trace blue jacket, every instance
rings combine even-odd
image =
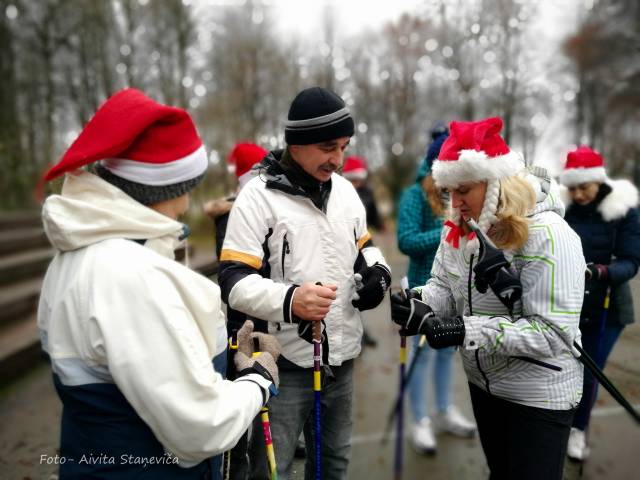
[[[408,277],[410,288],[424,285],[429,278],[434,258],[440,242],[443,220],[433,214],[421,184],[425,176],[429,174],[429,167],[426,158],[420,166],[415,183],[404,191],[399,202],[397,222],[397,238],[399,249],[410,258]]]
[[[568,196],[565,219],[581,238],[585,262],[608,265],[608,278],[606,283],[587,282],[586,289],[592,293],[585,296],[582,313],[583,320],[601,317],[604,301],[604,296],[607,285],[612,287],[610,308],[607,317],[609,322],[624,324],[634,323],[633,302],[628,281],[635,276],[640,265],[640,224],[637,207],[638,201],[638,190],[627,180],[607,180],[601,187],[596,199],[590,204],[585,206],[570,203]]]

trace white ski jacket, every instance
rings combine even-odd
[[[232,262],[238,266],[238,272],[219,276],[224,298],[228,296],[228,305],[254,318],[268,321],[268,332],[274,334],[282,346],[282,356],[304,369],[313,365],[313,346],[298,336],[298,326],[294,321],[290,306],[294,289],[304,282],[318,282],[337,285],[337,297],[325,319],[329,347],[328,364],[338,366],[345,361],[354,358],[360,353],[363,328],[360,313],[351,303],[354,290],[354,269],[359,258],[370,266],[378,262],[388,268],[379,249],[373,246],[367,229],[365,209],[351,183],[337,174],[331,176],[332,185],[325,212],[315,206],[310,198],[296,192],[284,175],[274,176],[263,170],[259,177],[252,179],[240,192],[231,211],[221,257],[223,262]],[[268,157],[271,166],[277,164],[276,158]]]
[[[232,447],[255,418],[263,403],[263,392],[268,397],[269,382],[257,374],[248,375],[233,382],[224,380],[212,367],[212,358],[226,346],[218,341],[218,331],[225,328],[219,289],[213,282],[173,260],[173,251],[180,244],[184,229],[182,224],[138,203],[118,189],[93,174],[80,171],[67,175],[61,195],[51,195],[44,204],[43,219],[47,236],[58,251],[45,276],[38,312],[38,325],[44,350],[50,355],[54,375],[65,406],[63,421],[75,425],[82,420],[72,418],[75,411],[95,412],[97,420],[107,410],[126,409],[126,405],[104,406],[121,394],[147,425],[164,448],[178,457],[182,466],[190,466]],[[126,446],[129,434],[123,430],[117,437]],[[64,427],[62,444],[78,442],[79,438],[65,438]],[[100,432],[93,431],[92,436],[101,436]],[[133,240],[146,240],[143,245]]]
[[[557,195],[557,188],[554,183],[549,194],[537,188],[538,202],[530,216],[529,238],[524,247],[517,251],[507,250],[505,254],[519,274],[523,289],[522,301],[515,304],[514,319],[490,289],[484,295],[475,290],[472,268],[477,262],[477,250],[473,257],[466,251],[467,241],[463,237],[457,249],[445,241],[450,227],[444,227],[439,249],[436,255],[430,279],[422,289],[422,299],[437,312],[444,315],[463,315],[466,333],[461,351],[465,370],[470,382],[498,397],[524,405],[555,410],[566,410],[576,407],[581,398],[583,381],[583,368],[573,353],[573,342],[580,339],[579,319],[583,296],[586,267],[579,238],[563,219],[564,208]]]

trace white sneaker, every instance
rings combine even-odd
[[[436,442],[435,438],[429,417],[424,417],[417,423],[412,426],[412,445],[421,454],[433,455],[436,451]]]
[[[586,435],[584,431],[572,427],[570,432],[567,449],[567,454],[570,459],[577,461],[584,461],[588,456],[590,452],[590,448],[586,444]]]
[[[435,428],[439,431],[447,432],[459,437],[470,438],[474,436],[477,429],[475,423],[465,418],[455,406],[451,406],[444,412],[438,412],[433,417],[433,423]]]

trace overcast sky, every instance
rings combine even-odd
[[[266,0],[262,2],[273,7],[273,28],[281,35],[292,35],[303,39],[313,45],[315,41],[323,41],[322,24],[328,6],[331,11],[331,17],[336,22],[335,30],[337,44],[366,29],[377,30],[385,23],[396,20],[403,12],[418,12],[433,0]],[[592,6],[594,0],[520,0],[524,3],[538,4],[538,15],[532,25],[536,45],[531,48],[541,53],[537,56],[536,65],[531,65],[531,74],[543,79],[563,55],[561,42],[568,34],[576,29],[579,20]],[[559,102],[555,107],[540,140],[534,161],[555,170],[559,168],[565,154],[571,147],[569,143],[572,136],[567,128],[566,115],[567,109],[564,102]],[[212,6],[232,6],[241,7],[245,4],[245,0],[199,0]]]

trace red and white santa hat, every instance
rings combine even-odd
[[[525,165],[521,154],[510,149],[499,133],[504,125],[498,116],[473,122],[451,122],[449,136],[442,146],[437,159],[433,164],[432,175],[437,185],[442,188],[454,188],[464,183],[487,181],[487,187],[483,208],[478,221],[479,226],[485,233],[497,220],[496,214],[498,206],[500,191],[500,179],[515,175],[524,169]],[[455,226],[460,223],[460,212],[452,212]]]
[[[92,163],[99,161],[101,166],[116,176],[139,184],[151,186],[168,186],[191,180],[200,176],[206,171],[208,163],[206,152],[191,117],[185,110],[157,103],[138,90],[129,88],[117,92],[101,106],[57,164],[47,171],[43,180],[48,181],[61,175]]]
[[[450,135],[442,146],[437,159],[433,166],[433,176],[437,185],[442,188],[454,187],[467,182],[476,182],[492,180],[514,175],[525,166],[521,155],[510,149],[499,134],[502,128],[503,122],[498,116],[473,122],[463,122],[455,121],[450,123]]]
[[[364,158],[356,156],[349,156],[345,161],[343,166],[342,175],[349,180],[363,180],[367,178],[368,172],[366,160]]]
[[[234,173],[238,179],[240,188],[242,188],[249,180],[255,176],[255,171],[251,168],[256,164],[262,161],[268,152],[258,145],[251,143],[237,143],[227,157],[227,162],[234,167]]]
[[[607,178],[603,157],[596,151],[587,146],[581,146],[576,149],[568,153],[566,165],[559,177],[559,182],[567,187],[570,187],[584,183],[593,182],[603,183]]]

